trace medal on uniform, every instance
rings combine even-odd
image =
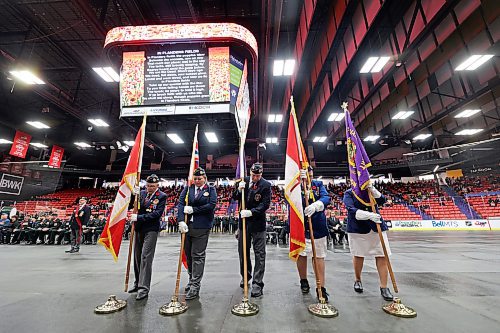
[[[256,201],[260,201],[261,199],[261,194],[256,194],[254,198],[255,200]]]
[[[83,210],[82,213],[81,211],[79,215],[81,218],[84,214]]]
[[[209,193],[208,192],[204,192],[203,195],[203,196],[208,197],[209,195]]]
[[[154,201],[153,199],[153,204],[156,205],[159,203],[159,199],[155,199]]]

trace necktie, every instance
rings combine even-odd
[[[195,197],[197,197],[199,195],[200,189],[199,187],[196,188]]]

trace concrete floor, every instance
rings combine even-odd
[[[377,276],[373,260],[366,260],[363,278],[365,292],[359,296],[352,289],[353,280],[349,248],[337,247],[330,252],[327,261],[327,287],[340,314],[337,318],[329,319],[317,318],[308,313],[306,306],[316,300],[313,294],[302,296],[294,263],[287,258],[287,249],[268,245],[264,297],[255,301],[260,307],[260,313],[254,317],[243,318],[232,315],[229,309],[241,300],[236,242],[231,235],[211,235],[208,247],[207,262],[200,300],[189,302],[190,309],[184,314],[174,317],[163,317],[158,314],[159,307],[169,301],[174,288],[179,239],[175,234],[159,238],[154,265],[152,288],[149,299],[138,302],[123,291],[126,249],[129,242],[122,244],[122,257],[117,265],[101,246],[83,246],[79,254],[67,255],[63,246],[0,245],[0,332],[257,332],[468,332],[500,332],[500,314],[498,307],[500,300],[500,232],[390,232],[392,262],[403,302],[417,310],[418,318],[402,319],[387,315],[380,309],[384,302],[379,294]],[[109,294],[117,294],[120,298],[128,300],[128,306],[120,312],[108,315],[94,315],[93,308],[105,300]],[[309,281],[312,285],[314,280],[311,269]],[[182,281],[184,286],[187,275],[184,271]]]

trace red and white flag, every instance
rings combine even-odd
[[[299,131],[293,100],[291,102],[292,105],[290,115],[288,131],[285,166],[285,186],[284,191],[285,197],[290,207],[289,211],[290,243],[289,256],[292,260],[297,261],[299,255],[305,248],[305,232],[303,208],[301,190],[300,169],[307,163]]]
[[[142,125],[137,134],[135,142],[130,154],[125,171],[123,176],[110,214],[98,242],[104,246],[113,256],[114,260],[117,261],[120,249],[123,233],[126,221],[128,207],[130,202],[133,189],[139,182],[138,176],[141,170],[142,164],[142,159],[145,133],[146,115],[144,117]]]
[[[49,167],[58,168],[60,168],[61,163],[63,158],[64,150],[65,149],[56,145],[53,145],[52,151],[50,156],[49,163],[48,162]]]

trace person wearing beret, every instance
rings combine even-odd
[[[353,262],[355,277],[354,290],[359,293],[363,293],[363,288],[361,280],[361,274],[365,257],[370,256],[374,256],[376,261],[377,270],[379,275],[381,296],[387,301],[393,301],[393,296],[389,288],[387,288],[388,272],[388,266],[378,234],[376,224],[380,224],[388,255],[392,255],[386,233],[388,227],[376,208],[377,213],[371,212],[371,207],[364,204],[358,200],[350,188],[344,194],[343,202],[348,212],[347,221],[347,230],[350,250],[353,257]],[[383,205],[387,199],[371,184],[366,187],[375,200],[378,205]]]
[[[193,174],[193,185],[184,187],[181,193],[178,206],[178,224],[179,232],[186,234],[184,249],[185,254],[186,254],[189,278],[189,282],[185,288],[186,296],[185,300],[191,300],[199,297],[200,288],[204,270],[207,244],[208,244],[209,233],[213,223],[215,210],[217,202],[217,196],[216,189],[207,183],[207,179],[205,171],[201,168],[197,168]],[[186,213],[188,221],[184,221]],[[186,205],[186,196],[188,196],[188,200]]]
[[[251,296],[254,297],[260,297],[263,295],[266,252],[266,211],[269,209],[271,200],[271,183],[266,180],[262,177],[263,167],[261,163],[254,163],[250,170],[251,176],[245,178],[237,183],[232,198],[239,201],[240,211],[240,217],[237,233],[240,264],[240,272],[242,279],[239,286],[244,289],[244,274],[243,247],[242,218],[246,218],[246,236],[247,272],[248,282],[253,278]],[[252,264],[250,258],[250,247],[253,246],[255,257],[255,266],[252,277]],[[244,189],[245,198],[245,209],[241,211],[241,192]]]
[[[130,221],[135,224],[134,245],[134,271],[135,279],[133,287],[129,291],[129,293],[137,293],[136,300],[140,300],[145,299],[149,294],[152,274],[152,267],[158,235],[160,230],[160,221],[165,209],[167,195],[163,192],[159,190],[159,178],[154,173],[146,178],[146,190],[140,191],[138,186],[134,186],[134,194],[139,196],[139,208],[138,212],[131,215]],[[132,204],[136,200],[130,200]]]
[[[66,251],[66,253],[75,253],[79,252],[80,245],[82,240],[82,229],[84,225],[87,225],[91,214],[91,210],[87,203],[87,198],[81,197],[79,200],[79,206],[75,208],[70,219],[70,235],[71,249]]]

